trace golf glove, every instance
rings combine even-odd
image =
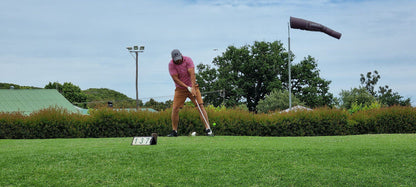
[[[192,88],[191,87],[187,87],[188,90],[191,94],[192,92]]]

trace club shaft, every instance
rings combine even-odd
[[[203,119],[204,119],[206,126],[207,124],[208,129],[210,129],[210,126],[206,118],[205,117],[204,113],[202,111],[201,107],[200,107],[198,102],[197,101],[196,97],[194,97],[195,101],[196,104]]]

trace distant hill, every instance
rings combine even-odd
[[[81,91],[87,96],[87,106],[91,108],[99,106],[107,106],[107,104],[110,100],[112,102],[114,107],[129,108],[135,108],[135,100],[117,91],[105,88],[90,88],[86,90]],[[142,106],[143,105],[141,101],[139,101],[140,102]]]
[[[108,102],[110,101],[113,103],[113,107],[122,108],[134,108],[136,107],[135,100],[117,91],[105,88],[90,88],[86,90],[82,90],[81,92],[87,96],[87,100],[86,100],[88,109],[89,108],[93,108],[103,106],[108,106]],[[30,86],[23,86],[11,83],[0,83],[0,89],[10,89],[11,85],[15,89],[44,89],[42,88]],[[143,104],[141,100],[139,100],[139,105],[143,107]]]
[[[8,83],[0,83],[0,89],[10,89],[11,86],[15,87],[13,88],[16,89],[41,89],[41,88],[30,86],[21,86],[16,84]]]
[[[86,90],[81,91],[89,96],[87,96],[87,101],[93,101],[112,100],[132,100],[132,99],[125,95],[121,93],[114,90],[109,89],[105,88],[90,88]]]

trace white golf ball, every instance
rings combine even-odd
[[[192,136],[196,136],[196,132],[192,132],[191,134]]]

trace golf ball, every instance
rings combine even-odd
[[[196,136],[196,132],[192,132],[191,134],[192,136]]]

